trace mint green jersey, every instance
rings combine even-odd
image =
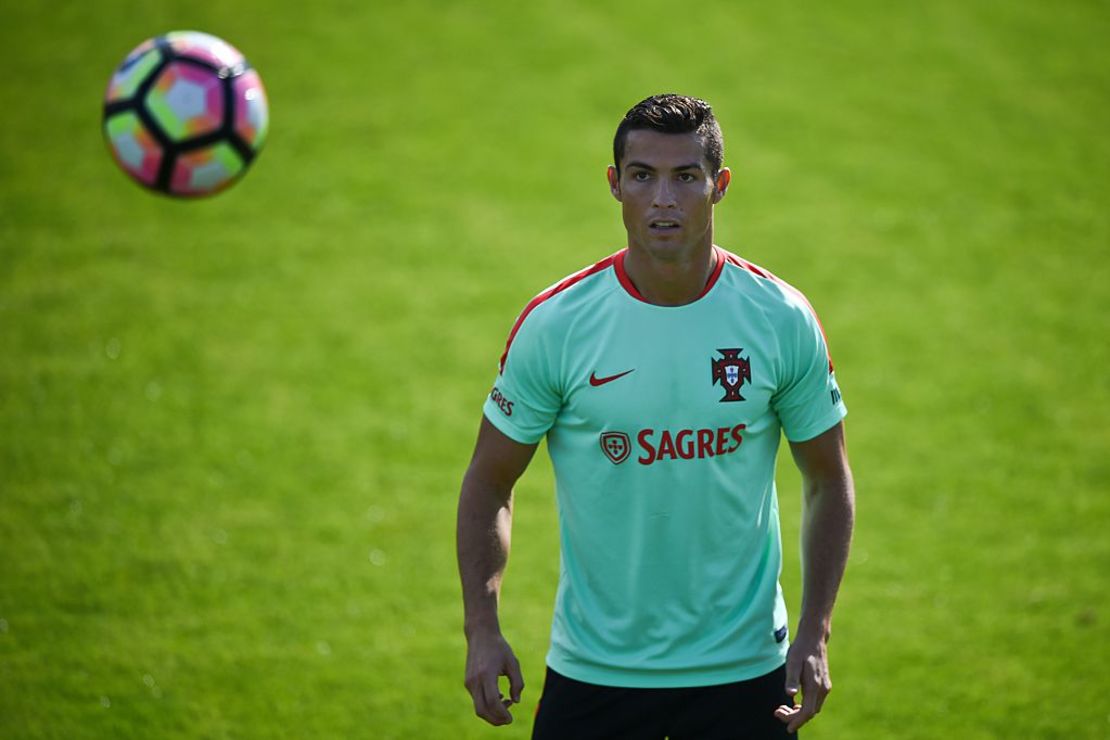
[[[774,472],[781,433],[793,442],[811,439],[836,425],[846,414],[819,322],[803,295],[766,271],[715,247],[716,267],[702,296],[690,304],[670,308],[644,302],[623,270],[626,249],[562,281],[535,297],[518,318],[483,413],[495,427],[517,442],[536,443],[546,435],[556,479],[561,548],[561,567],[547,663],[558,673],[588,683],[630,687],[674,687],[718,684],[754,678],[780,667],[787,653],[787,616],[780,586],[781,544]]]

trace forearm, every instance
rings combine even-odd
[[[457,525],[457,554],[464,601],[464,628],[468,636],[477,631],[500,632],[497,610],[501,582],[509,555],[512,513],[512,493],[480,479],[469,470],[464,479],[459,502]]]
[[[807,480],[805,484],[805,505],[802,527],[803,598],[798,632],[825,640],[829,633],[833,608],[847,562],[854,521],[854,487],[850,472],[846,467],[838,475],[815,480]]]

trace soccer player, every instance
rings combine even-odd
[[[465,682],[478,716],[495,725],[507,724],[524,687],[520,665],[500,629],[497,598],[509,551],[514,486],[545,434],[556,477],[562,558],[545,680],[533,731],[533,739],[789,738],[819,711],[831,687],[827,655],[832,610],[847,559],[854,515],[854,489],[846,455],[842,419],[846,414],[820,324],[803,295],[778,277],[713,244],[713,209],[730,187],[719,126],[705,101],[670,94],[651,97],[631,108],[617,129],[607,184],[622,208],[628,247],[544,290],[524,308],[512,328],[460,493],[457,536],[468,648]],[[774,469],[782,433],[803,476],[802,597],[800,620],[791,640],[780,586],[781,546]],[[501,675],[508,677],[508,698],[498,688]]]

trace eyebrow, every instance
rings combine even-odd
[[[656,168],[646,163],[638,161],[632,161],[625,164],[625,168],[638,168],[650,171],[655,171]],[[704,169],[700,163],[695,162],[693,163],[684,164],[673,168],[675,171],[682,171],[694,169]]]

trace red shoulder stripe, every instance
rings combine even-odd
[[[728,263],[741,267],[761,277],[774,280],[780,283],[784,283],[768,271],[753,264],[726,250],[720,249]]]
[[[532,310],[545,301],[590,276],[609,268],[623,251],[622,251],[608,257],[565,278],[556,284],[540,293],[527,304],[516,320],[507,339],[506,346],[499,362],[499,372],[503,371],[510,347],[520,327]]]
[[[747,261],[732,253],[723,250],[727,262],[749,271],[756,275],[773,281],[797,296],[803,301],[815,319],[825,341],[830,374],[835,370],[827,337],[825,331],[818,315],[804,294],[796,288],[767,270]]]

